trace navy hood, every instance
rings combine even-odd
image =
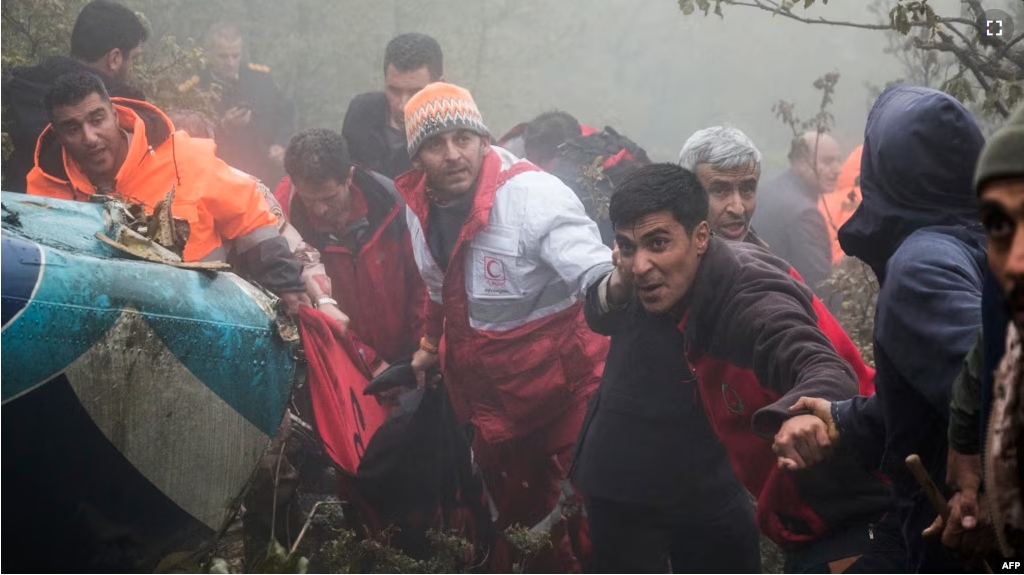
[[[984,143],[984,136],[968,110],[957,100],[934,89],[905,85],[896,85],[884,91],[870,111],[866,124],[861,169],[862,201],[855,213],[838,231],[838,238],[843,251],[867,263],[881,280],[888,260],[910,234],[919,229],[931,226],[970,226],[978,224],[978,206],[972,180],[978,158]]]

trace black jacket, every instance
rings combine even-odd
[[[683,357],[684,337],[673,318],[648,314],[634,298],[625,311],[628,325],[614,331],[599,391],[591,401],[579,438],[574,463],[573,479],[585,496],[627,503],[654,506],[693,506],[714,501],[717,505],[734,494],[742,493],[742,487],[732,470],[727,454],[710,426],[701,403],[694,376]],[[596,283],[589,291],[584,312],[593,330],[603,333],[600,317]]]
[[[932,89],[897,85],[883,92],[870,113],[866,129],[861,178],[863,203],[839,232],[839,240],[845,252],[870,264],[881,282],[875,318],[876,395],[833,405],[844,444],[855,446],[870,466],[879,465],[891,477],[902,508],[912,572],[949,572],[961,568],[937,541],[923,541],[919,533],[935,518],[935,512],[903,463],[907,455],[918,453],[936,484],[945,485],[950,396],[953,383],[981,327],[981,300],[985,263],[985,237],[977,221],[978,207],[971,179],[984,139],[970,113],[956,100]]]
[[[826,224],[818,208],[818,199],[813,191],[809,191],[793,170],[789,169],[758,188],[758,204],[752,224],[760,236],[768,245],[771,251],[791,264],[811,288],[821,295],[820,283],[831,273],[831,245]]]
[[[216,112],[222,117],[227,110],[240,105],[247,106],[252,112],[251,121],[241,128],[218,127],[216,133],[217,155],[231,166],[257,177],[272,189],[284,175],[283,169],[271,164],[267,157],[269,148],[273,145],[287,146],[295,128],[294,110],[292,104],[281,92],[266,67],[250,63],[240,67],[238,80],[232,82],[220,80],[206,70],[198,76],[199,86],[204,91],[215,87],[221,93]]]
[[[14,147],[11,155],[3,164],[3,189],[7,191],[26,192],[26,176],[34,166],[34,155],[38,138],[49,122],[43,99],[57,79],[64,74],[79,72],[91,72],[103,81],[110,96],[144,100],[142,92],[94,70],[74,59],[63,56],[53,56],[37,66],[15,68],[4,75],[2,89],[3,129],[10,137]]]
[[[411,165],[405,136],[389,126],[389,108],[386,96],[383,92],[372,92],[356,96],[349,105],[343,124],[342,133],[347,142],[352,159],[364,167],[393,179],[410,169]]]

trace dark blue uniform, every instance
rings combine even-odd
[[[907,455],[918,454],[932,478],[940,487],[945,485],[950,396],[952,385],[982,325],[981,305],[985,260],[985,236],[978,221],[978,207],[972,179],[984,137],[968,111],[958,101],[932,89],[901,85],[886,90],[870,112],[866,128],[861,178],[863,202],[838,234],[843,251],[870,264],[881,282],[875,317],[876,396],[836,403],[832,409],[844,444],[855,447],[868,464],[880,466],[893,482],[908,549],[908,572],[962,572],[963,564],[936,539],[924,540],[920,534],[937,515],[904,463]]]

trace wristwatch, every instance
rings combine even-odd
[[[320,296],[314,303],[314,308],[318,309],[321,305],[328,304],[336,306],[338,305],[338,302],[334,299],[328,296]]]

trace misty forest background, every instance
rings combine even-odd
[[[833,133],[846,154],[860,144],[867,114],[875,98],[890,82],[905,81],[944,90],[966,103],[989,134],[1024,97],[1024,0],[845,0],[620,0],[119,0],[142,14],[152,31],[132,80],[164,111],[191,109],[212,114],[214,96],[186,82],[203,67],[202,39],[213,22],[230,21],[240,26],[246,39],[244,61],[266,65],[296,108],[297,129],[324,127],[340,130],[349,101],[358,93],[383,90],[383,52],[389,39],[414,30],[435,36],[445,52],[445,79],[470,89],[494,137],[544,111],[560,109],[595,127],[611,126],[640,144],[654,161],[675,161],[683,142],[697,129],[719,124],[732,124],[747,133],[763,153],[762,182],[783,171],[792,135],[815,127]],[[87,0],[6,0],[0,5],[2,70],[34,64],[53,54],[67,54],[75,16]],[[844,300],[837,318],[873,365],[872,334],[877,282],[867,266],[847,257],[827,282]],[[1002,9],[1018,26],[1007,26],[1006,40],[988,41],[975,23],[992,9]],[[11,151],[4,134],[3,157]]]
[[[445,52],[445,79],[471,90],[494,137],[546,110],[560,109],[597,128],[609,125],[645,147],[653,161],[675,161],[685,139],[698,129],[724,123],[739,127],[751,137],[763,154],[762,181],[786,169],[789,143],[795,132],[812,127],[832,131],[846,154],[861,143],[866,116],[877,94],[890,82],[906,81],[947,91],[971,107],[987,133],[993,131],[1024,94],[1024,0],[831,0],[625,0],[120,0],[145,16],[152,32],[133,80],[161,108],[211,111],[211,96],[193,87],[183,92],[178,87],[202,68],[202,39],[213,22],[232,21],[243,29],[246,61],[268,65],[277,83],[296,106],[297,128],[324,127],[340,130],[349,101],[360,92],[383,90],[383,54],[386,43],[401,32],[418,31],[435,36]],[[74,19],[85,0],[5,0],[2,4],[2,68],[33,64],[52,54],[67,54]],[[872,273],[858,262],[845,261],[829,280],[845,300],[838,318],[870,363],[876,283]],[[974,24],[989,9],[1004,9],[1018,25],[998,44],[987,41]],[[11,144],[4,138],[4,158]]]
[[[906,78],[938,86],[956,71],[953,65],[926,71],[908,69],[906,54],[886,54],[905,40],[896,32],[807,24],[739,6],[723,6],[724,19],[699,9],[688,17],[674,0],[347,0],[339,3],[326,0],[122,0],[145,15],[152,29],[140,80],[151,100],[167,108],[204,108],[199,94],[178,94],[176,89],[201,63],[198,48],[210,23],[228,19],[241,25],[246,37],[246,59],[269,66],[276,81],[296,105],[298,129],[319,126],[339,129],[349,101],[357,93],[383,89],[383,50],[390,37],[415,30],[437,37],[445,53],[445,78],[471,90],[495,136],[543,111],[562,108],[595,127],[610,125],[644,146],[655,161],[674,161],[684,140],[697,129],[726,122],[744,130],[764,152],[764,176],[782,171],[792,131],[772,115],[772,105],[786,99],[809,116],[816,112],[821,99],[810,84],[828,71],[841,74],[831,107],[835,120],[832,130],[847,153],[859,144],[866,116],[875,95],[888,82]],[[81,0],[5,0],[3,4],[2,68],[39,62],[46,55],[67,53],[70,31]],[[894,0],[831,2],[792,9],[802,17],[888,24]],[[931,6],[941,17],[961,14],[961,0],[932,0]],[[1015,5],[1024,26],[1024,1],[996,0],[985,3]]]
[[[807,125],[831,130],[846,154],[860,144],[868,110],[883,86],[900,79],[945,90],[969,105],[988,133],[1000,125],[1006,111],[1024,98],[1024,41],[1024,0],[833,0],[828,5],[812,0],[471,0],[119,0],[146,16],[152,31],[134,80],[153,102],[168,111],[182,109],[211,110],[211,95],[178,88],[202,67],[201,40],[211,23],[228,20],[240,25],[246,38],[245,60],[269,66],[276,81],[296,106],[297,128],[322,127],[340,130],[349,101],[358,93],[382,90],[384,45],[397,34],[414,31],[430,34],[441,43],[445,57],[445,79],[471,90],[494,137],[546,110],[560,109],[595,127],[611,126],[643,146],[654,161],[675,161],[684,140],[697,129],[724,123],[741,128],[763,152],[763,181],[784,170],[790,139]],[[3,0],[1,41],[2,69],[38,63],[51,54],[68,54],[70,33],[82,0]],[[872,365],[871,339],[877,283],[867,267],[847,257],[828,280],[845,299],[838,319]],[[1003,8],[1018,25],[1007,45],[987,45],[970,26],[981,10]],[[782,559],[773,545],[763,545],[765,572],[779,572]],[[432,571],[374,560],[392,571]],[[353,545],[336,543],[348,566]],[[862,23],[862,27],[824,25],[821,20]],[[453,572],[446,562],[437,572]],[[4,158],[11,144],[4,137]]]

